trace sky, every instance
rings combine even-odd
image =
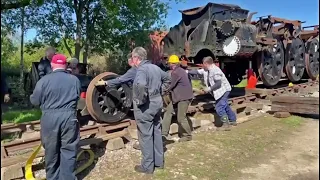
[[[249,12],[258,12],[253,18],[252,20],[256,20],[256,17],[270,15],[291,20],[297,20],[306,21],[306,23],[302,26],[306,26],[319,24],[319,0],[218,0],[214,1],[204,0],[185,0],[181,3],[170,2],[170,7],[166,21],[166,25],[171,27],[179,23],[181,19],[181,13],[177,10],[183,10],[203,6],[210,2],[219,3],[231,4],[235,4],[241,7],[241,8],[249,10]],[[36,30],[29,30],[25,36],[27,41],[33,39],[36,34]]]

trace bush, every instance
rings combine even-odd
[[[128,68],[127,61],[125,57],[114,55],[113,56],[109,55],[100,56],[102,55],[95,55],[89,58],[88,62],[92,65],[91,69],[92,67],[93,72],[97,75],[104,72],[113,72],[119,74],[123,74]]]

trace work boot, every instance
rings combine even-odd
[[[155,166],[155,168],[160,169],[164,169],[164,166]]]
[[[134,168],[135,171],[140,173],[149,174],[153,174],[153,172],[150,172],[144,169],[143,169],[141,165],[136,165]]]
[[[133,144],[133,148],[137,150],[141,150],[139,143],[140,142],[136,142]]]
[[[191,141],[192,140],[192,136],[183,136],[185,137],[181,137],[178,141],[178,142],[182,142]]]
[[[217,129],[224,131],[230,131],[231,130],[230,127],[229,120],[227,116],[223,116],[222,118],[221,116],[221,120],[223,123],[223,125]]]
[[[174,140],[172,140],[170,135],[166,136],[163,135],[162,137],[163,143],[163,145],[165,145],[169,144],[174,143]]]

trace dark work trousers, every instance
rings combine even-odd
[[[162,136],[167,136],[169,133],[171,123],[172,119],[172,115],[174,111],[175,108],[177,108],[177,120],[179,127],[179,131],[180,129],[179,135],[182,137],[191,137],[191,131],[192,133],[191,126],[191,125],[188,120],[186,115],[190,101],[188,100],[184,100],[186,101],[181,101],[177,103],[173,104],[172,102],[167,106],[162,123]]]
[[[78,121],[76,117],[76,111],[73,109],[62,109],[60,110],[47,110],[42,112],[41,123],[41,138],[42,144],[45,150],[45,155],[46,177],[47,180],[73,180],[77,179],[75,175],[76,161],[78,146],[80,135],[79,125]]]
[[[235,122],[236,120],[236,114],[234,113],[229,105],[228,101],[228,97],[230,93],[228,90],[227,92],[225,92],[223,96],[217,100],[216,101],[215,109],[217,114],[222,121],[223,122],[229,121],[231,122]]]
[[[141,166],[146,172],[152,173],[155,167],[163,167],[164,163],[164,158],[163,145],[161,133],[161,121],[160,123],[161,115],[162,101],[161,96],[154,98],[149,102],[139,107],[138,108],[134,102],[134,115],[136,122],[138,130],[138,139],[142,154]]]

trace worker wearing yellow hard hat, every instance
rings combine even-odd
[[[168,63],[171,64],[177,64],[181,61],[179,61],[179,57],[176,55],[171,55],[169,58]]]
[[[180,60],[177,55],[171,55],[168,60],[169,65],[171,70],[171,83],[168,89],[168,94],[170,93],[172,101],[167,105],[165,114],[164,115],[162,123],[162,134],[163,140],[165,144],[170,142],[169,132],[172,118],[172,115],[175,111],[175,106],[178,109],[176,113],[177,115],[177,119],[179,127],[182,131],[181,132],[181,137],[178,142],[189,141],[192,139],[191,130],[189,123],[186,117],[187,110],[190,103],[194,96],[193,95],[192,85],[187,73],[181,66]]]

